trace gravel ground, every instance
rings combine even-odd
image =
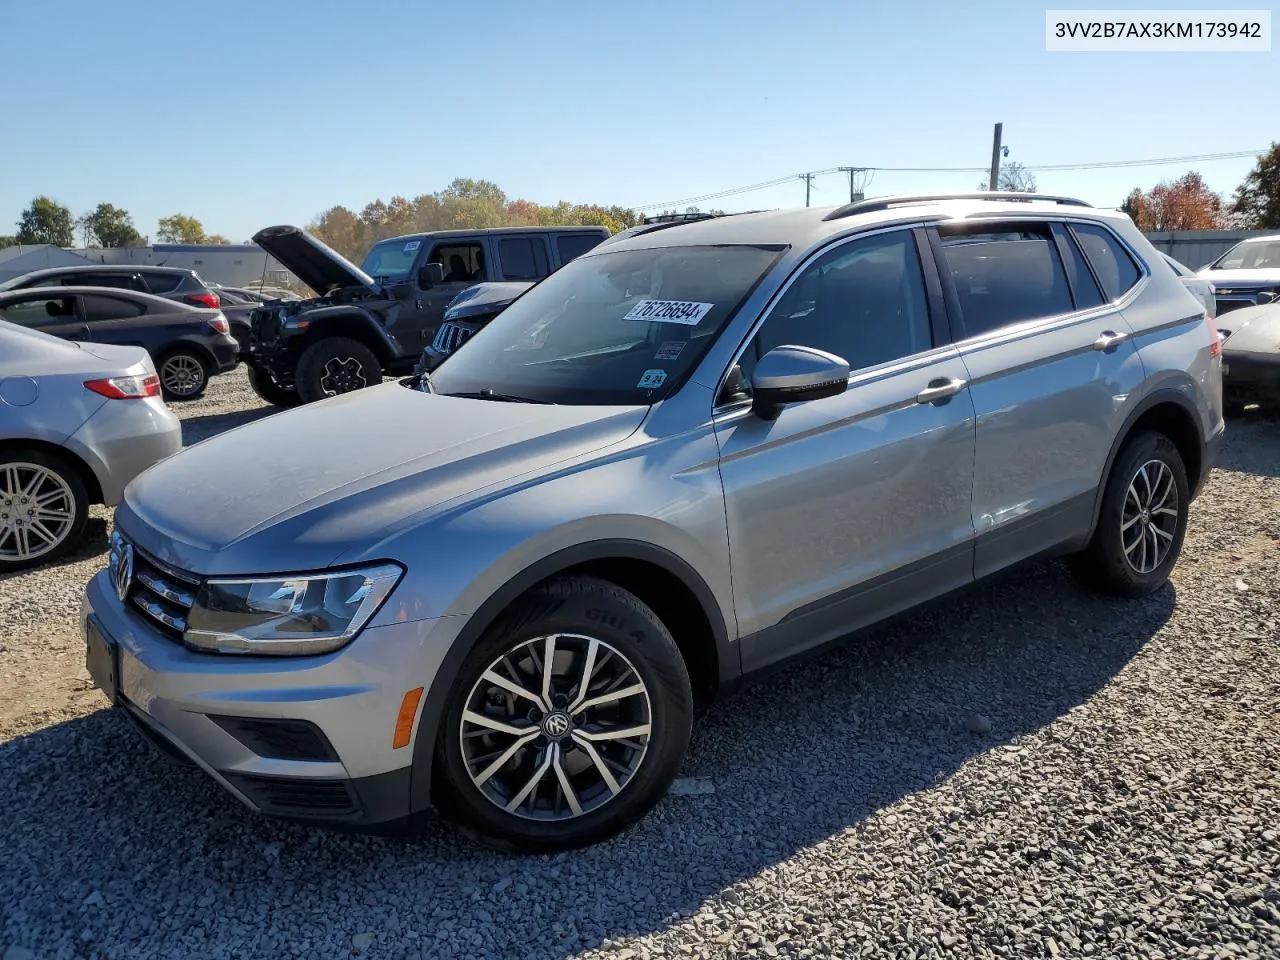
[[[680,795],[616,841],[570,855],[514,859],[477,849],[440,824],[411,841],[321,831],[250,817],[205,779],[156,757],[84,681],[74,621],[80,587],[103,562],[108,515],[98,512],[86,549],[57,567],[0,580],[0,805],[8,819],[0,838],[0,957],[612,957],[1279,957],[1280,941],[1280,422],[1254,413],[1232,424],[1218,470],[1196,508],[1174,585],[1136,604],[1097,599],[1076,589],[1058,562],[1016,571],[876,637],[802,664],[699,715]],[[181,409],[190,441],[267,414],[236,374],[216,380],[206,399]]]

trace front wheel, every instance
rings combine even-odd
[[[661,799],[677,773],[688,745],[692,712],[692,689],[683,659],[667,628],[645,604],[615,585],[590,577],[556,579],[521,598],[483,637],[465,661],[446,711],[435,757],[440,807],[480,841],[505,849],[540,853],[575,848],[606,839],[644,815]]]
[[[1144,432],[1132,437],[1121,450],[1108,477],[1095,533],[1085,550],[1071,559],[1073,572],[1085,584],[1106,594],[1132,598],[1145,596],[1160,588],[1167,580],[1179,556],[1187,525],[1190,491],[1184,462],[1175,445],[1163,434]]]
[[[304,350],[298,361],[295,377],[296,389],[302,401],[308,403],[378,384],[382,378],[381,364],[373,352],[362,343],[345,337],[328,337],[315,342]]]
[[[282,386],[278,383],[268,370],[257,367],[250,364],[247,368],[247,375],[251,389],[265,402],[279,407],[293,407],[299,405],[301,401],[296,390]]]

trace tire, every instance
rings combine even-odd
[[[269,371],[247,364],[247,376],[252,390],[266,403],[282,407],[294,407],[300,404],[301,400],[296,390],[279,385]]]
[[[88,518],[88,493],[78,471],[63,459],[37,450],[17,449],[0,455],[0,573],[20,570],[60,558],[80,543]],[[38,529],[32,526],[33,521],[39,521]]]
[[[196,399],[202,395],[207,387],[210,374],[204,358],[189,348],[178,348],[163,354],[156,366],[165,400],[182,401]]]
[[[307,403],[381,383],[382,367],[372,350],[360,342],[344,337],[332,337],[319,340],[306,348],[298,360],[295,376],[296,389],[302,402]]]
[[[555,579],[520,598],[484,635],[468,655],[453,686],[435,749],[436,806],[478,841],[503,850],[533,853],[573,849],[606,839],[642,817],[663,797],[678,771],[688,747],[693,705],[689,675],[672,635],[652,611],[631,594],[603,580],[577,577]],[[552,711],[541,708],[543,670],[549,640],[553,645]],[[574,706],[638,686],[642,689],[620,699],[574,712]],[[479,713],[522,733],[497,732],[470,719]],[[494,672],[522,686],[523,697],[486,680]],[[594,664],[588,695],[576,689],[587,664]],[[647,729],[629,738],[599,738],[600,733]],[[520,801],[531,780],[537,785]]]
[[[1176,446],[1162,434],[1143,431],[1127,441],[1117,457],[1107,481],[1096,530],[1086,550],[1070,558],[1073,571],[1083,584],[1108,595],[1132,598],[1147,596],[1165,584],[1178,558],[1186,531],[1190,492],[1185,466]]]

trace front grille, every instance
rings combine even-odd
[[[174,569],[152,558],[135,547],[132,580],[125,598],[126,604],[142,615],[149,624],[168,637],[181,641],[187,626],[187,619],[201,584],[197,577]]]
[[[338,756],[330,743],[318,727],[309,721],[294,719],[268,719],[209,715],[209,719],[259,756],[272,759],[311,761],[338,761]]]
[[[347,780],[324,780],[288,777],[274,777],[251,774],[224,772],[223,776],[265,813],[281,816],[295,816],[311,818],[343,818],[358,813],[360,806]]]
[[[279,309],[270,307],[255,309],[251,315],[251,325],[254,340],[259,343],[271,343],[277,339],[281,330],[282,322]]]
[[[453,322],[444,322],[439,328],[431,346],[441,355],[448,355],[463,345],[474,333],[475,329]]]

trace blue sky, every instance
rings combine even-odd
[[[155,234],[157,218],[181,211],[239,242],[269,223],[305,223],[328,206],[435,191],[457,176],[493,179],[512,197],[637,205],[679,199],[813,169],[839,166],[983,166],[989,162],[992,123],[1001,120],[1011,158],[1030,165],[1149,158],[1255,149],[1280,138],[1273,98],[1280,54],[1091,54],[1044,52],[1044,3],[911,0],[872,5],[849,0],[578,2],[431,3],[415,0],[202,3],[0,0],[0,58],[8,79],[0,162],[0,233],[7,233],[33,195],[50,194],[78,214],[105,200],[126,207],[143,233]],[[1040,188],[1113,207],[1131,189],[1186,172],[1185,165],[1038,174]],[[867,194],[974,188],[982,175],[879,173]],[[804,184],[796,183],[703,205],[734,209],[802,205]],[[1250,159],[1195,164],[1213,189],[1229,193],[1252,166]],[[847,181],[832,175],[815,181],[814,205],[836,203],[847,195]]]

